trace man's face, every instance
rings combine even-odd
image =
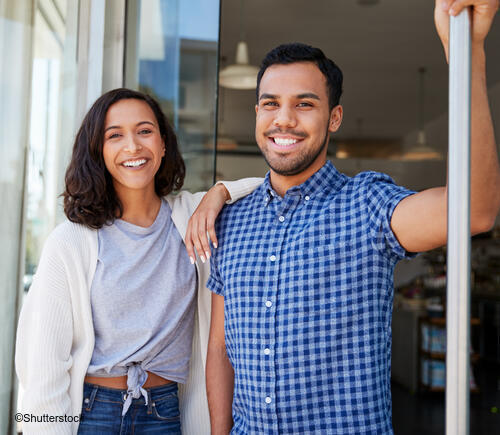
[[[338,131],[342,118],[342,107],[337,105],[331,112],[329,108],[326,78],[313,62],[299,62],[285,65],[273,65],[266,70],[260,82],[259,99],[256,108],[256,140],[269,166],[277,174],[289,176],[300,174],[310,168],[315,173],[325,162],[329,132]]]

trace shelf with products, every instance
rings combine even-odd
[[[446,347],[446,322],[445,318],[446,308],[446,246],[422,254],[419,258],[418,268],[408,269],[412,275],[412,281],[407,281],[396,290],[394,298],[393,327],[393,379],[412,391],[442,391],[444,386]],[[471,364],[474,369],[479,362],[488,361],[500,363],[500,349],[498,345],[498,338],[500,331],[500,259],[500,225],[494,231],[471,238],[471,339],[474,351],[471,355]],[[435,336],[441,336],[442,349],[422,349],[422,324],[431,325]],[[427,380],[426,385],[422,382],[422,371],[432,373],[431,380]],[[442,332],[434,332],[439,328]],[[428,361],[423,365],[422,360]]]
[[[426,391],[437,392],[445,390],[446,374],[446,319],[443,317],[420,317],[418,324],[418,332],[419,336],[418,343],[419,387],[420,391]],[[473,366],[479,361],[480,357],[479,353],[473,351],[473,347],[471,345],[470,360],[470,392],[480,392],[475,381]],[[479,318],[470,318],[471,327],[478,326],[481,324]]]

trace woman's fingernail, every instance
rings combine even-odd
[[[217,248],[218,247],[217,242],[213,242],[214,249],[215,248]]]
[[[202,254],[200,257],[203,263],[205,263],[205,258]]]
[[[210,257],[210,252],[209,251],[205,251],[206,257],[208,260]]]
[[[191,264],[194,264],[195,262],[194,258],[191,256],[189,256],[189,257]]]

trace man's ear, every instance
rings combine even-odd
[[[255,105],[255,111],[257,115],[258,112],[258,104]]]
[[[330,132],[335,132],[339,129],[342,122],[343,116],[343,107],[340,105],[336,105],[332,110],[330,114],[329,129]]]

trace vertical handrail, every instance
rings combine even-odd
[[[448,169],[448,233],[447,256],[447,341],[446,364],[446,435],[467,435],[469,431],[469,352],[470,308],[470,112],[471,50],[470,19],[468,11],[464,10],[456,17],[450,17],[449,74],[449,146]]]

